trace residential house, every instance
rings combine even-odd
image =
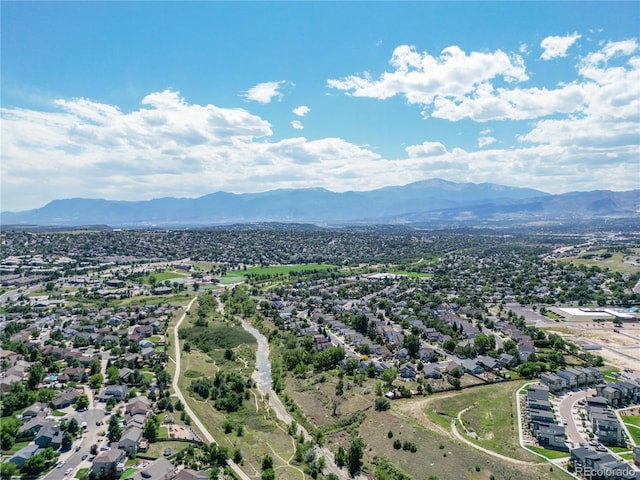
[[[151,401],[145,396],[138,396],[130,398],[124,411],[132,416],[134,415],[141,414],[146,416],[149,412],[151,408]]]
[[[81,391],[74,388],[70,388],[55,396],[51,402],[52,407],[55,409],[60,409],[68,407],[76,403],[76,402],[82,393]]]
[[[138,453],[140,443],[143,435],[143,430],[139,426],[133,425],[134,426],[129,426],[125,429],[119,442],[117,447],[125,451],[130,455]]]
[[[498,359],[498,360],[502,367],[506,368],[509,367],[515,367],[517,364],[517,358],[513,355],[508,354],[506,353],[502,353]]]
[[[478,362],[474,359],[464,359],[460,361],[461,367],[464,372],[470,373],[476,375],[481,374],[484,370],[482,366],[478,364]]]
[[[477,362],[489,371],[493,371],[498,370],[502,367],[498,360],[494,358],[487,355],[482,355],[477,357]]]
[[[400,373],[401,378],[409,380],[415,380],[417,376],[417,372],[416,368],[414,364],[409,362],[402,365],[399,370],[399,375]]]
[[[35,402],[24,410],[22,413],[22,417],[23,421],[27,420],[42,414],[45,416],[50,413],[50,409],[47,404],[39,402]]]
[[[51,447],[56,450],[61,446],[63,433],[61,430],[59,425],[49,425],[40,429],[36,435],[34,440],[35,444],[42,448]]]
[[[536,438],[542,448],[564,451],[569,451],[565,429],[565,427],[558,425],[553,424],[545,426],[540,426],[536,434]]]
[[[10,457],[7,461],[13,463],[18,466],[19,469],[22,469],[26,461],[42,449],[37,445],[32,443],[32,444],[27,445]]]
[[[423,364],[423,376],[426,378],[435,378],[437,379],[442,378],[442,374],[438,365],[430,363],[427,363]]]
[[[12,391],[14,385],[22,383],[22,378],[14,375],[7,375],[0,379],[0,393],[8,393]]]
[[[574,466],[575,472],[587,480],[622,480],[633,479],[635,475],[631,470],[627,464],[620,464],[613,455],[606,453],[599,453],[585,447],[582,447],[571,450],[571,461]],[[626,475],[630,472],[633,476]],[[627,474],[624,474],[625,470]]]
[[[207,472],[203,471],[197,471],[187,468],[185,468],[176,475],[173,480],[208,480],[209,478]]]
[[[94,458],[92,465],[92,470],[97,477],[105,476],[113,478],[124,470],[126,458],[126,452],[118,448],[113,449],[102,452]]]
[[[622,427],[616,416],[609,412],[590,413],[590,419],[592,423],[594,433],[603,445],[620,446],[625,446],[623,431]]]
[[[548,397],[550,390],[548,386],[543,384],[531,384],[527,392],[527,398],[537,400],[548,400]]]
[[[44,427],[55,424],[54,422],[46,419],[46,415],[41,414],[34,417],[30,417],[25,423],[20,426],[18,431],[19,435],[25,437],[34,436]]]
[[[545,372],[540,375],[540,380],[542,384],[548,387],[550,392],[555,393],[561,391],[567,386],[567,380],[554,373]]]
[[[106,387],[100,395],[99,400],[102,402],[108,402],[109,398],[114,397],[117,401],[121,401],[125,399],[128,394],[128,390],[127,386],[123,385],[111,385]]]

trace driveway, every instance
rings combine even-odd
[[[569,442],[575,446],[588,441],[588,437],[584,432],[582,426],[582,422],[579,416],[578,407],[578,402],[595,393],[595,389],[589,389],[576,392],[569,392],[562,397],[558,403],[558,410],[561,417],[567,420],[566,431]]]

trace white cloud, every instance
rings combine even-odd
[[[496,138],[489,136],[482,136],[478,138],[478,146],[479,148],[483,148],[496,142]]]
[[[581,35],[575,33],[565,36],[550,36],[543,39],[540,45],[543,50],[544,50],[540,57],[544,60],[549,60],[555,58],[567,56],[567,51],[577,40],[581,38]]]
[[[296,115],[302,117],[303,117],[308,113],[310,112],[310,108],[304,105],[301,105],[301,106],[294,108],[292,112]]]
[[[283,188],[324,187],[336,191],[369,189],[439,176],[453,181],[490,182],[537,188],[551,192],[612,188],[620,190],[635,189],[640,182],[638,163],[638,135],[640,120],[640,47],[635,39],[601,44],[596,51],[586,53],[577,64],[576,77],[555,87],[505,83],[507,71],[511,79],[526,79],[525,66],[505,55],[503,65],[488,72],[477,66],[490,59],[501,60],[503,54],[466,55],[454,47],[436,59],[408,48],[395,51],[393,72],[376,80],[369,76],[349,77],[335,85],[354,95],[403,95],[429,110],[430,116],[453,121],[525,120],[498,128],[491,124],[479,129],[476,152],[434,139],[407,146],[399,159],[378,154],[383,144],[356,145],[342,138],[307,139],[299,137],[274,140],[271,123],[245,109],[189,104],[175,91],[152,92],[143,98],[139,109],[125,113],[116,106],[85,99],[58,99],[52,112],[8,107],[0,108],[2,209],[21,210],[38,207],[55,198],[83,197],[139,200],[167,196],[196,196],[219,190],[241,193]],[[514,144],[507,142],[506,131],[513,131]],[[473,80],[467,69],[472,69],[479,80]],[[290,125],[303,125],[298,119]]]
[[[472,52],[468,55],[457,46],[446,47],[437,58],[425,52],[419,54],[413,46],[402,45],[395,49],[390,61],[393,71],[384,73],[376,80],[368,73],[361,76],[353,75],[340,80],[336,79],[328,80],[328,87],[345,91],[352,96],[386,99],[398,95],[404,95],[409,104],[431,105],[438,99],[444,98],[459,99],[476,93],[477,89],[488,81],[500,78],[509,83],[524,81],[528,79],[523,60],[520,56],[507,54],[500,50],[488,53],[480,52]]]
[[[272,82],[268,82],[260,83],[243,93],[243,95],[247,100],[256,101],[260,103],[267,104],[271,102],[275,98],[281,99],[284,95],[280,90],[286,82],[284,81],[276,81]]]
[[[386,183],[384,166],[377,165],[381,155],[338,138],[326,138],[309,141],[303,138],[284,139],[277,142],[270,141],[272,131],[269,122],[242,109],[222,108],[212,105],[188,104],[177,92],[166,91],[147,94],[138,110],[126,113],[114,106],[86,99],[56,100],[54,112],[12,108],[1,108],[2,161],[0,165],[3,210],[22,210],[39,207],[55,198],[84,197],[138,200],[168,196],[197,196],[217,191],[252,192],[277,188],[297,188],[319,186],[341,190],[382,186]],[[364,173],[378,176],[362,180]]]
[[[445,147],[442,143],[438,142],[428,142],[428,141],[418,145],[412,145],[405,148],[407,153],[410,158],[421,157],[427,157],[444,155],[448,152]]]
[[[300,129],[298,130],[304,129],[304,128],[303,124],[299,121],[297,120],[295,120],[291,122],[292,127],[295,129]]]

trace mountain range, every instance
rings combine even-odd
[[[602,191],[578,192],[553,195],[534,189],[511,187],[489,183],[457,183],[435,178],[402,186],[395,186],[367,191],[334,192],[319,188],[305,189],[280,189],[258,193],[236,194],[221,191],[196,198],[161,198],[144,201],[123,201],[75,198],[52,201],[41,208],[19,212],[1,212],[0,220],[1,225],[68,225],[108,224],[113,227],[196,227],[255,222],[303,222],[321,225],[374,224],[436,224],[441,225],[534,224],[538,222],[564,222],[584,219],[620,217],[640,219],[640,189],[624,192]]]

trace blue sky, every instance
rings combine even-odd
[[[627,190],[640,187],[640,2],[205,2],[183,3],[161,2],[1,2],[1,209],[16,211],[39,207],[54,199],[75,197],[138,200],[168,196],[195,197],[220,190],[239,193],[285,188],[323,187],[334,191],[365,190],[437,177],[460,182],[489,182],[535,188],[552,193],[598,189]]]

